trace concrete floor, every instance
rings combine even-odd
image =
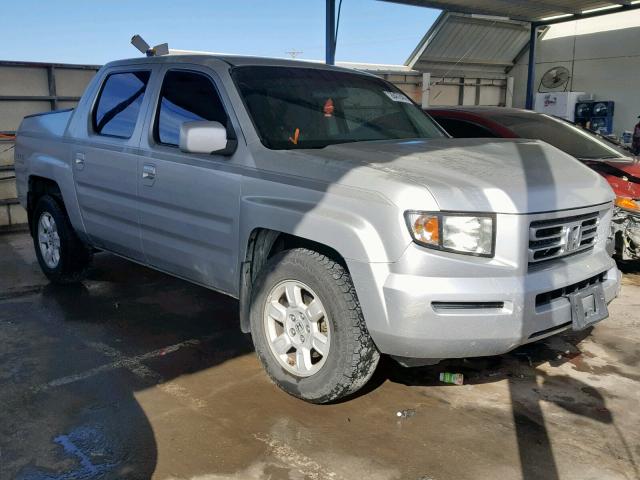
[[[62,288],[48,285],[37,267],[30,238],[25,234],[0,235],[0,479],[67,480],[92,478],[217,480],[222,479],[433,479],[640,479],[640,275],[626,273],[621,297],[610,306],[611,317],[589,333],[561,335],[498,357],[454,361],[428,368],[404,369],[386,360],[365,392],[351,401],[329,406],[313,406],[287,396],[268,381],[252,351],[250,339],[239,332],[236,301],[106,254],[98,255],[88,280],[79,286]],[[465,386],[444,386],[436,380],[442,370],[465,373]],[[397,411],[411,410],[406,418],[396,417]]]

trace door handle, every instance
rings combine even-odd
[[[147,164],[146,163],[143,167],[142,178],[145,179],[154,179],[156,174],[156,170],[155,166]]]
[[[151,185],[154,183],[156,175],[156,168],[154,165],[150,164],[144,164],[143,167],[142,171],[142,175],[143,183],[146,185]]]
[[[75,158],[74,160],[76,167],[77,170],[82,170],[84,167],[85,161],[85,157],[84,153],[80,152],[76,152],[78,153],[75,153]]]

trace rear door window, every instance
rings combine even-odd
[[[134,131],[150,75],[150,71],[136,71],[134,72],[124,72],[111,74],[106,78],[93,111],[92,120],[94,132],[103,135],[124,138],[130,138]]]
[[[165,76],[161,90],[154,131],[155,141],[166,145],[178,146],[179,142],[180,127],[184,122],[199,121],[219,121],[223,126],[227,126],[228,118],[219,95],[211,79],[203,74],[189,71],[171,70]]]
[[[464,120],[439,117],[434,117],[437,122],[454,138],[494,138],[497,136],[488,129],[482,126]]]
[[[608,145],[594,135],[565,121],[542,114],[531,112],[506,112],[491,115],[492,120],[508,128],[521,138],[538,139],[550,144],[563,151],[581,160],[613,159],[626,157],[625,152]]]

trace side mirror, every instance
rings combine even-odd
[[[185,122],[181,124],[179,139],[179,146],[180,150],[187,153],[191,153],[231,155],[234,151],[238,141],[227,139],[227,129],[220,122],[214,121],[194,121],[192,122]]]

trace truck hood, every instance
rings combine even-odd
[[[334,160],[346,159],[363,163],[370,167],[410,180],[427,188],[434,197],[441,210],[507,213],[533,213],[578,208],[607,202],[613,200],[613,192],[601,176],[572,157],[546,143],[535,140],[513,139],[446,139],[399,140],[349,143],[329,146],[315,153],[319,156]]]

